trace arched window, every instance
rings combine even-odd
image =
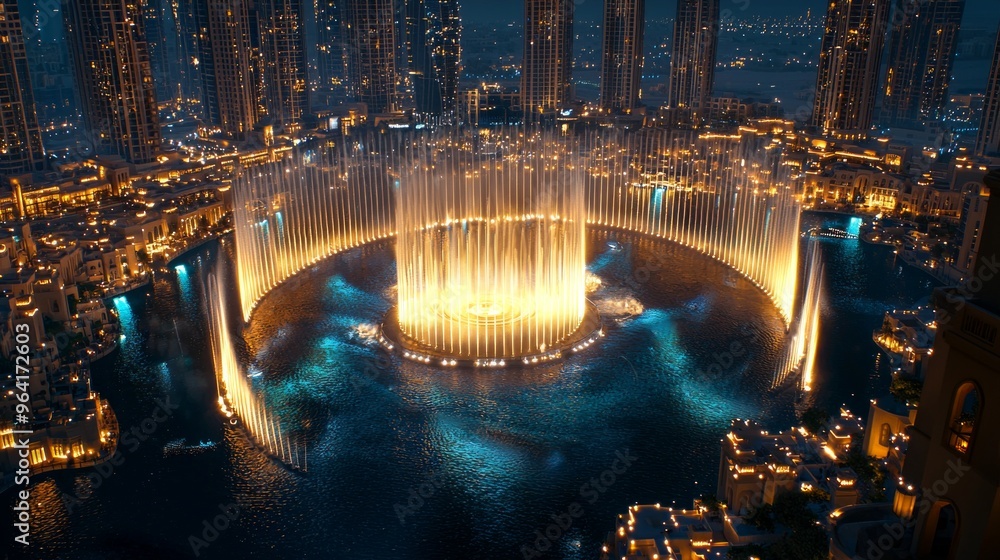
[[[892,435],[892,429],[888,423],[883,423],[880,430],[879,441],[879,445],[886,447],[890,445]]]
[[[974,442],[977,424],[981,409],[981,398],[979,388],[973,382],[966,382],[959,386],[954,397],[949,427],[948,442],[952,448],[962,454],[968,454]]]

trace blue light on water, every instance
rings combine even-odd
[[[852,217],[850,220],[846,231],[850,234],[855,236],[859,235],[862,223],[862,219],[859,217]]]
[[[114,298],[113,303],[123,327],[126,323],[130,324],[134,322],[133,311],[130,304],[125,296],[119,296]]]
[[[466,481],[466,489],[476,494],[483,500],[498,500],[511,490],[522,474],[525,458],[522,452],[515,447],[480,435],[463,428],[459,422],[440,416],[434,428],[442,444],[441,452],[450,459],[449,471],[456,477]]]
[[[118,296],[113,299],[113,303],[118,315],[121,331],[119,339],[121,344],[136,333],[136,320],[134,312],[126,296]]]
[[[177,274],[178,286],[182,297],[186,304],[192,304],[194,296],[193,292],[192,283],[187,271],[185,265],[179,265],[174,268]]]

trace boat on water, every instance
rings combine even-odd
[[[200,440],[196,443],[188,443],[184,437],[171,441],[164,445],[164,456],[168,456],[178,454],[183,454],[196,453],[208,450],[213,449],[217,446],[217,442],[210,440]]]

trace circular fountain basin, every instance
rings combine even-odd
[[[469,344],[467,353],[461,354],[446,353],[422,344],[401,330],[397,316],[398,306],[393,306],[387,313],[380,326],[378,338],[380,345],[388,351],[415,362],[452,368],[480,368],[495,369],[527,367],[556,362],[588,349],[605,335],[600,315],[595,305],[587,299],[584,317],[578,328],[568,336],[549,346],[541,348],[537,352],[519,353],[515,352],[490,354],[480,354],[474,343]],[[466,321],[470,340],[484,339],[510,321],[524,318],[520,308],[502,302],[490,301],[460,302],[452,307],[462,310],[459,318],[451,316],[452,320]]]

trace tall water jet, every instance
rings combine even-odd
[[[814,379],[819,337],[820,316],[822,299],[823,266],[822,253],[816,240],[810,240],[806,259],[808,264],[805,273],[805,288],[790,336],[774,374],[773,386],[777,386],[785,382],[792,373],[799,373],[798,384],[803,391],[811,391]]]
[[[432,354],[451,365],[451,358],[488,360],[494,366],[498,360],[543,355],[574,339],[590,309],[585,298],[585,239],[586,211],[583,187],[583,167],[573,146],[547,133],[520,135],[474,136],[467,143],[453,144],[449,138],[430,138],[409,150],[401,166],[396,201],[398,296],[397,321],[403,344],[420,355]]]
[[[224,415],[235,423],[238,418],[247,436],[270,455],[293,467],[304,469],[306,448],[288,436],[287,431],[282,429],[282,422],[267,407],[263,399],[253,388],[237,355],[234,343],[235,338],[230,330],[226,303],[227,295],[222,283],[213,274],[208,277],[204,305],[208,309],[212,355],[216,377],[219,407]]]
[[[789,331],[785,355],[776,368],[776,384],[795,371],[809,388],[817,344],[819,299],[818,267],[808,258],[807,275],[800,280],[800,206],[795,195],[800,169],[784,157],[782,142],[747,130],[725,135],[651,129],[636,131],[592,131],[559,136],[517,129],[446,129],[429,134],[362,133],[342,138],[314,140],[284,153],[282,161],[243,169],[233,187],[237,274],[243,319],[249,321],[258,301],[283,281],[331,254],[397,235],[399,318],[384,322],[398,331],[394,339],[413,343],[403,356],[423,362],[450,366],[463,359],[490,366],[516,358],[533,364],[588,345],[601,330],[584,299],[582,224],[630,231],[682,244],[731,266],[769,296]]]

